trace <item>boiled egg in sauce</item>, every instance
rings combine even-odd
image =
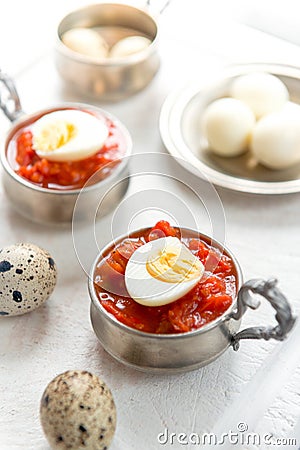
[[[33,124],[32,129],[33,139],[32,137],[33,148],[39,157],[52,161],[60,162],[71,161],[78,161],[92,156],[98,152],[102,147],[109,134],[107,126],[95,116],[87,112],[73,109],[66,109],[48,113],[43,116]]]
[[[151,241],[140,247],[132,254],[127,264],[125,274],[125,282],[127,290],[130,296],[138,303],[145,306],[160,306],[168,304],[177,300],[193,289],[200,280],[204,272],[204,267],[200,260],[192,254],[190,250],[177,238],[173,237],[166,237]]]

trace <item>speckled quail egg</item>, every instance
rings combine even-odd
[[[230,98],[221,98],[211,103],[207,108],[203,116],[203,122],[204,132],[209,144],[209,149],[220,156],[230,157],[242,154],[247,148],[255,122],[254,114],[248,106],[242,102],[238,100]]]
[[[12,316],[19,315],[30,312],[42,305],[48,298],[56,285],[57,271],[55,263],[50,254],[46,251],[33,244],[27,243],[20,243],[3,248],[0,252],[0,316]]]
[[[50,445],[53,450],[108,450],[110,444],[113,438],[116,426],[116,409],[112,394],[106,383],[94,375],[86,371],[78,371],[68,371],[59,375],[50,382],[46,388],[41,399],[40,412],[40,416],[42,427]]]

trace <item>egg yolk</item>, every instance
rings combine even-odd
[[[77,132],[75,125],[62,120],[58,120],[54,122],[46,124],[40,129],[38,133],[33,136],[33,150],[39,150],[45,152],[50,152],[55,150],[59,148],[67,143],[76,136]]]
[[[156,255],[147,261],[146,266],[147,270],[152,277],[164,282],[171,283],[175,283],[186,282],[198,278],[200,273],[202,273],[202,265],[200,261],[192,255],[183,255],[180,247],[172,247],[168,246],[167,248],[161,251]]]

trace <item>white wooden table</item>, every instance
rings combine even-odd
[[[51,299],[37,311],[21,317],[0,319],[0,450],[49,450],[39,422],[39,402],[46,384],[57,374],[69,369],[87,369],[104,378],[112,389],[118,412],[118,427],[111,450],[145,450],[193,448],[198,446],[175,444],[160,445],[156,437],[167,428],[170,433],[214,432],[220,435],[231,430],[235,432],[240,422],[246,423],[249,429],[263,436],[266,432],[277,438],[293,437],[299,428],[300,408],[300,366],[298,325],[285,343],[243,341],[237,354],[230,349],[222,357],[203,369],[182,375],[154,376],[129,369],[116,362],[103,351],[92,330],[89,318],[89,302],[86,279],[74,252],[71,230],[36,225],[22,218],[12,209],[1,190],[0,246],[23,241],[33,242],[49,250],[57,262],[59,273],[58,285]],[[220,70],[224,65],[235,62],[279,62],[297,65],[300,60],[300,48],[271,36],[232,21],[207,9],[202,2],[174,0],[161,17],[161,70],[151,85],[138,95],[119,104],[94,103],[117,115],[132,133],[135,153],[162,151],[158,128],[159,111],[166,95],[174,88],[190,80]],[[238,257],[246,278],[279,276],[281,288],[291,300],[295,311],[299,310],[300,216],[300,194],[266,197],[242,194],[218,189],[226,213],[226,243]],[[63,101],[86,101],[63,88],[53,64],[52,46],[56,22],[68,8],[90,2],[70,0],[57,4],[35,0],[1,0],[0,66],[15,77],[24,109],[29,112]],[[272,311],[263,305],[256,314],[250,313],[243,322],[243,326],[256,323],[265,324],[272,321]],[[109,238],[111,214],[100,222],[99,245],[105,244]],[[286,445],[267,447],[262,443],[258,446],[240,444],[232,448],[244,449],[261,448],[290,448]],[[0,120],[1,140],[10,124],[2,114]],[[142,187],[134,179],[130,188],[133,193]],[[231,448],[229,442],[219,448]],[[187,195],[183,201],[193,203]],[[180,225],[186,225],[183,218],[179,219]]]

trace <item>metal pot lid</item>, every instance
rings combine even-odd
[[[201,117],[208,104],[218,98],[228,96],[228,89],[234,78],[250,72],[268,72],[278,77],[288,88],[290,95],[290,100],[300,104],[300,69],[288,65],[265,64],[256,63],[232,66],[228,68],[220,75],[211,78],[205,82],[195,82],[170,94],[165,101],[162,107],[160,117],[160,132],[164,145],[171,155],[178,158],[179,162],[184,166],[185,161],[189,163],[186,168],[201,178],[207,179],[216,185],[237,191],[258,194],[284,194],[300,192],[300,163],[286,170],[270,170],[257,163],[249,152],[237,157],[227,158],[220,157],[209,151],[207,142],[201,130]]]

